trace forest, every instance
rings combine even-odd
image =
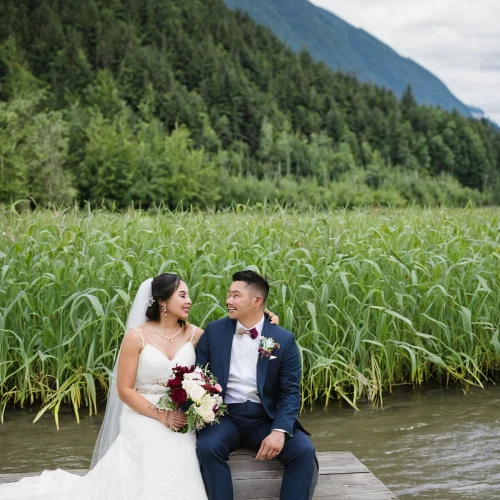
[[[354,75],[335,72],[313,59],[305,49],[296,55],[266,28],[258,25],[245,13],[229,10],[221,0],[6,0],[0,20],[0,204],[7,205],[22,199],[35,206],[59,206],[87,202],[108,207],[193,206],[219,208],[238,203],[270,203],[331,208],[367,205],[483,205],[500,203],[500,131],[487,121],[468,118],[438,108],[417,105],[410,85],[400,99],[390,90],[357,80]]]

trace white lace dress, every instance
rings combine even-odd
[[[120,432],[116,440],[106,454],[86,476],[81,477],[62,470],[44,471],[41,476],[25,478],[15,483],[0,485],[0,499],[75,500],[207,500],[196,454],[196,437],[193,433],[185,434],[175,433],[156,420],[141,415],[124,405],[120,420]],[[153,346],[146,344],[140,355],[136,379],[136,389],[149,401],[156,403],[165,390],[158,382],[165,382],[171,376],[171,369],[177,365],[190,366],[195,363],[195,352],[192,342],[187,342],[177,353],[172,361]]]

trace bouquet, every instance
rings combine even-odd
[[[188,421],[187,425],[177,431],[184,433],[195,429],[200,430],[207,424],[219,423],[219,418],[227,412],[227,407],[224,403],[221,395],[222,387],[217,383],[217,379],[209,372],[207,368],[193,367],[177,366],[172,369],[172,377],[163,386],[170,388],[168,393],[160,398],[156,406],[160,410],[177,410],[181,408],[185,410]]]

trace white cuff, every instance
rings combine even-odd
[[[287,434],[289,436],[291,436],[291,434],[290,434],[286,431],[282,429],[277,428],[273,428],[275,429],[272,429],[272,431],[277,431]]]

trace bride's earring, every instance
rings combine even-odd
[[[167,311],[165,306],[161,306],[163,307],[161,308],[163,312],[165,317],[167,316]]]

